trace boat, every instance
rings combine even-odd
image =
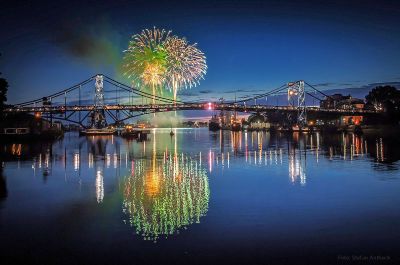
[[[96,128],[88,128],[90,129],[83,130],[78,133],[81,135],[86,136],[103,135],[112,135],[116,133],[116,129],[114,128],[100,128],[102,129]]]
[[[292,127],[292,131],[295,132],[308,132],[309,130],[309,128],[307,127],[301,127],[297,125],[295,125]]]
[[[131,125],[126,125],[124,129],[121,132],[121,136],[128,139],[147,140],[147,135],[151,133],[152,132],[148,129],[142,128],[136,128]]]
[[[174,133],[171,128],[170,135],[171,137],[174,136]]]
[[[209,122],[209,130],[212,131],[217,131],[221,129],[219,118],[218,119],[217,115],[213,115]]]
[[[242,130],[242,126],[241,123],[240,123],[236,121],[232,123],[231,128],[232,131],[240,131]]]

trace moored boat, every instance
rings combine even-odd
[[[241,123],[237,122],[233,122],[231,126],[231,130],[234,131],[240,131],[242,128]]]
[[[114,128],[100,128],[102,129],[94,128],[88,128],[90,129],[83,130],[78,133],[81,135],[86,136],[103,135],[112,135],[116,133],[116,129]]]
[[[217,131],[221,129],[219,118],[216,115],[212,116],[212,117],[209,122],[209,130],[212,131]]]

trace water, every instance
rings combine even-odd
[[[362,262],[397,263],[400,250],[400,181],[399,142],[395,139],[344,134],[325,135],[317,134],[290,134],[210,132],[206,129],[177,129],[171,139],[168,128],[153,131],[148,142],[128,141],[118,137],[80,137],[75,133],[67,133],[63,140],[52,144],[43,142],[28,144],[11,143],[1,145],[1,159],[4,167],[0,179],[0,250],[1,264],[214,264],[333,264],[349,262]]]

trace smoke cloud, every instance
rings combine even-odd
[[[120,69],[122,60],[121,34],[116,30],[112,29],[111,25],[105,19],[100,22],[95,24],[87,24],[81,21],[72,21],[64,22],[58,26],[53,31],[50,38],[53,43],[75,57],[88,63],[94,66],[105,66]]]

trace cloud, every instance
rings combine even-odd
[[[340,88],[323,90],[324,93],[330,95],[338,93],[346,95],[350,94],[351,95],[356,98],[360,98],[362,99],[374,88],[378,86],[390,85],[396,87],[396,88],[400,88],[400,82],[377,82],[375,83],[371,83],[366,85],[360,86],[354,86],[354,84],[352,84],[353,86],[352,87]]]
[[[325,83],[314,84],[313,86],[318,87],[328,87],[336,84],[328,82],[327,82]]]
[[[199,93],[202,94],[207,94],[212,92],[212,90],[200,90]]]
[[[178,94],[180,96],[191,97],[200,95],[195,91],[191,90],[181,90],[183,91],[179,91]]]

